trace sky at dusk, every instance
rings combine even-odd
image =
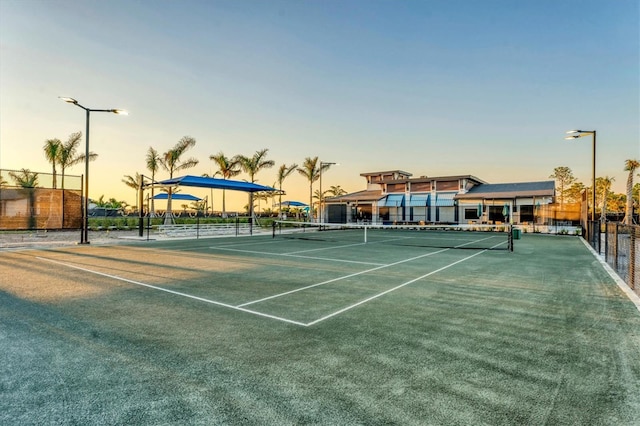
[[[196,138],[196,146],[184,156],[199,158],[200,164],[184,174],[210,174],[217,170],[209,156],[217,153],[250,155],[266,147],[277,166],[257,173],[258,184],[273,185],[279,164],[302,164],[306,156],[340,164],[323,174],[323,189],[335,184],[350,192],[366,188],[360,173],[399,169],[417,176],[472,175],[491,183],[547,180],[556,166],[569,166],[581,182],[591,185],[591,137],[566,142],[565,132],[572,129],[597,130],[597,175],[615,178],[613,191],[624,192],[627,173],[623,170],[625,159],[640,159],[640,2],[636,0],[483,0],[362,1],[352,0],[106,1],[0,0],[0,169],[27,169],[45,173],[52,171],[42,149],[46,139],[66,137],[85,128],[84,111],[57,98],[66,95],[94,109],[122,108],[129,111],[129,116],[101,113],[91,114],[91,150],[99,155],[91,165],[90,198],[111,197],[134,204],[135,192],[120,181],[125,175],[146,174],[145,156],[150,145],[163,153],[185,136]],[[285,181],[286,199],[308,202],[308,182],[296,172]],[[227,209],[240,209],[246,202],[245,194],[227,192]],[[184,189],[194,195],[207,196],[207,189]],[[83,164],[66,171],[77,176],[83,173]],[[214,208],[220,210],[220,194],[214,191]]]

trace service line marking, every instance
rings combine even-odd
[[[236,306],[241,307],[253,304],[280,297],[312,288],[360,275],[364,274],[385,268],[408,262],[443,252],[451,249],[445,249],[428,253],[422,255],[388,264],[381,265],[373,268],[339,277],[328,280],[296,289],[270,296],[238,305]]]
[[[327,248],[298,251],[286,253],[274,253],[255,250],[248,250],[223,247],[211,246],[210,249],[215,250],[221,250],[228,251],[251,254],[256,254],[269,256],[292,257],[326,261],[358,264],[379,266],[384,265],[380,263],[351,260],[321,257],[301,255],[297,253],[304,253],[313,251],[329,249]],[[359,243],[357,244],[350,244],[345,246],[331,247],[333,249],[347,247],[357,245],[361,245],[364,243]]]
[[[397,286],[353,304],[304,325],[306,326],[311,326],[340,314],[373,300],[420,280],[442,271],[481,254],[488,250],[483,250],[479,252],[454,262],[450,264],[401,284]]]
[[[248,313],[297,325],[302,326],[307,326],[307,324],[301,322],[256,311],[204,298],[173,290],[168,289],[153,285],[137,281],[114,275],[104,273],[81,267],[71,264],[50,259],[41,257],[35,257],[38,259],[57,264],[89,273],[105,277],[156,290],[161,291],[207,303]]]

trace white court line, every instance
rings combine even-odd
[[[389,264],[379,266],[362,271],[354,273],[328,280],[318,283],[292,290],[260,299],[244,303],[236,306],[241,307],[253,304],[287,295],[319,286],[342,280],[371,272],[404,263],[440,253],[451,249],[445,249],[434,252],[432,252],[411,258],[406,259]]]
[[[238,249],[222,247],[208,247],[211,249],[215,249],[229,251],[252,254],[257,254],[265,256],[271,256],[292,257],[326,261],[358,264],[369,265],[383,265],[379,263],[367,262],[351,260],[319,257],[298,255],[292,253],[297,253],[299,252],[285,253],[273,253],[261,251],[247,250]]]
[[[353,243],[344,245],[327,247],[302,250],[291,252],[288,254],[294,254],[310,252],[327,250],[331,250],[341,248],[356,246],[360,246],[366,244],[363,242],[359,242],[361,243]]]
[[[411,258],[379,266],[359,272],[350,274],[307,286],[274,295],[237,305],[239,307],[247,306],[294,293],[345,279],[364,274],[385,268],[408,262],[450,250],[450,248],[446,248],[438,251],[432,252]],[[480,241],[495,237],[488,237],[478,240],[455,246],[459,248]],[[503,244],[506,242],[502,241],[501,242],[491,247],[490,250]],[[470,258],[480,253],[487,251],[486,249],[469,257]]]
[[[41,257],[36,257],[37,259],[57,264],[71,268],[140,286],[157,290],[211,304],[267,318],[305,327],[311,326],[340,314],[375,299],[422,279],[451,267],[485,252],[488,250],[482,250],[482,251],[457,261],[404,283],[400,285],[346,307],[316,320],[306,323],[301,322],[244,308],[245,305],[259,302],[256,301],[236,306],[164,288],[117,276],[96,271],[81,267],[75,265]],[[409,259],[382,266],[358,273],[317,284],[260,300],[265,300],[335,281],[368,272],[403,263],[447,251],[451,249],[445,249],[429,253]],[[502,242],[490,248],[494,248],[502,244]]]
[[[287,242],[283,240],[279,240],[269,239],[270,240],[263,241],[259,241],[253,240],[253,242],[235,243],[234,242],[221,244],[218,246],[214,246],[217,247],[223,248],[226,247],[235,247],[251,245],[258,245],[271,244],[282,243]]]
[[[304,326],[311,326],[325,320],[345,312],[356,307],[375,299],[401,288],[434,274],[440,272],[469,259],[474,257],[487,251],[487,249],[479,252],[457,261],[438,269],[411,280],[385,291],[370,297],[332,313],[323,317],[308,323]]]
[[[583,243],[589,250],[592,254],[599,262],[612,279],[615,281],[618,286],[625,294],[636,307],[640,312],[640,298],[617,273],[606,261],[603,257],[597,253],[589,243],[583,238],[579,238]]]
[[[232,309],[264,317],[302,326],[307,326],[307,324],[292,320],[239,307],[216,301],[172,290],[149,284],[144,283],[126,278],[100,272],[81,267],[66,263],[40,257],[36,257],[37,259],[57,264],[97,275],[149,288],[173,294],[208,303],[215,305]]]

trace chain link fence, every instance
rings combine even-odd
[[[626,225],[615,222],[608,222],[603,224],[596,222],[589,222],[589,241],[593,248],[600,254],[604,256],[605,260],[627,284],[636,294],[640,295],[640,225]]]

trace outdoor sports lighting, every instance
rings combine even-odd
[[[322,190],[322,176],[323,168],[326,166],[336,165],[338,163],[332,162],[320,162],[319,175],[320,196],[319,211],[319,222],[322,223],[324,222],[323,209],[323,200],[324,198]],[[312,206],[309,207],[312,209]]]
[[[596,197],[596,130],[591,131],[577,130],[570,130],[565,133],[571,136],[566,136],[565,139],[570,140],[577,139],[589,135],[593,135],[592,142],[592,204],[591,221],[595,223]]]
[[[86,111],[85,153],[84,197],[83,210],[83,223],[80,244],[89,244],[88,235],[88,224],[89,178],[89,140],[90,118],[90,112],[107,112],[122,115],[128,115],[127,111],[119,109],[94,109],[88,108],[78,103],[78,101],[73,98],[67,97],[61,97],[59,98],[65,102],[73,104]]]

